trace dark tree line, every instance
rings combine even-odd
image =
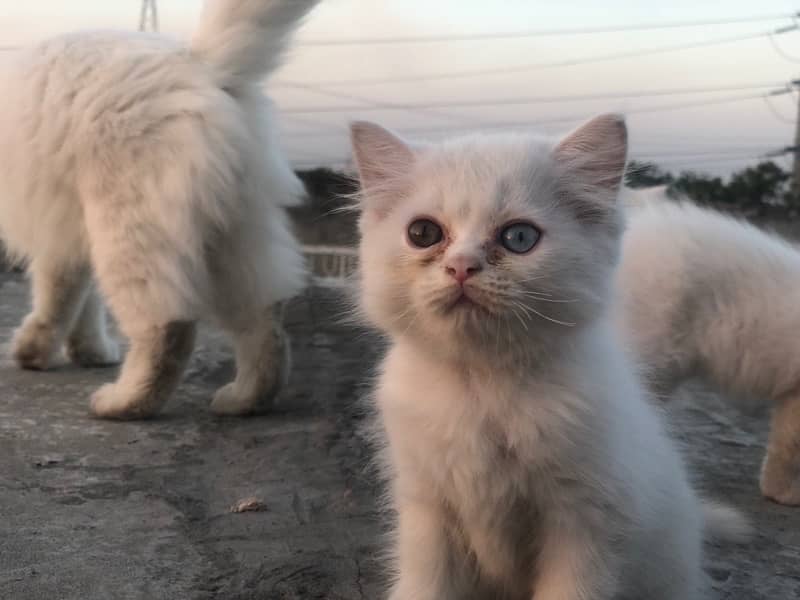
[[[779,216],[796,217],[800,212],[800,194],[792,184],[792,175],[773,161],[764,161],[754,166],[745,168],[732,174],[728,180],[693,171],[682,171],[676,175],[667,171],[652,163],[632,160],[629,165],[626,176],[627,185],[634,188],[666,185],[668,193],[674,197],[687,196],[697,203],[752,216]]]
[[[695,171],[685,171],[675,174],[663,169],[654,163],[632,160],[629,164],[626,175],[626,185],[636,188],[666,185],[668,193],[673,197],[687,196],[697,203],[753,217],[780,217],[795,218],[800,216],[800,193],[792,184],[791,174],[772,161],[765,161],[733,173],[727,180]],[[351,175],[325,168],[297,172],[305,184],[310,196],[310,205],[302,210],[314,212],[320,221],[323,215],[335,214],[337,209],[358,190],[358,182]]]

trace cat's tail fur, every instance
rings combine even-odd
[[[199,60],[209,65],[219,86],[226,89],[234,89],[257,82],[279,66],[288,47],[291,35],[306,14],[317,4],[320,0],[209,0],[204,9],[198,26],[190,43],[190,51]]]
[[[702,500],[702,511],[704,522],[705,535],[708,539],[738,543],[747,542],[752,536],[753,530],[749,521],[741,512],[734,508],[714,501]]]

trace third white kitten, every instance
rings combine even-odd
[[[361,306],[368,320],[391,338],[391,348],[381,366],[375,396],[386,444],[385,459],[392,503],[398,514],[395,545],[397,575],[391,600],[619,600],[693,600],[702,597],[701,550],[703,532],[741,534],[745,525],[733,510],[702,505],[689,485],[685,468],[618,342],[610,314],[613,275],[618,259],[623,226],[617,195],[626,157],[626,129],[621,118],[610,114],[591,121],[558,143],[526,136],[477,136],[414,148],[375,124],[355,123],[351,135],[363,187],[360,254]]]
[[[760,479],[762,494],[781,503],[800,506],[800,361],[794,336],[800,325],[797,290],[800,279],[800,249],[784,240],[734,218],[684,202],[674,202],[657,190],[625,192],[631,203],[629,226],[623,241],[623,256],[617,279],[621,301],[619,314],[621,328],[647,371],[656,393],[666,397],[685,381],[698,375],[714,383],[725,395],[735,400],[758,401],[772,408],[772,428]]]

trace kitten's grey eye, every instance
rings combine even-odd
[[[506,249],[514,253],[523,254],[531,250],[537,243],[541,235],[540,231],[532,224],[519,222],[520,223],[514,223],[506,227],[501,231],[499,241]]]
[[[415,246],[421,248],[426,248],[438,243],[443,239],[443,232],[441,227],[436,223],[428,219],[419,219],[412,222],[408,227],[407,233],[410,243]]]

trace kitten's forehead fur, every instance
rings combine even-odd
[[[624,122],[608,115],[592,121],[558,143],[548,138],[530,135],[472,135],[424,146],[412,146],[376,124],[356,123],[352,130],[354,151],[362,182],[361,255],[362,306],[371,322],[390,333],[448,340],[495,342],[502,332],[509,340],[555,326],[563,328],[584,324],[603,309],[608,293],[608,277],[617,260],[621,221],[616,198],[625,160]],[[453,313],[442,309],[455,284],[446,273],[447,260],[465,253],[483,266],[468,286],[489,310]],[[497,238],[504,225],[518,221],[532,222],[543,235],[532,253],[517,256],[503,249]],[[404,236],[409,223],[420,217],[435,220],[445,230],[445,240],[427,252],[411,247]],[[515,332],[508,334],[513,320]]]
[[[427,199],[433,209],[451,217],[464,219],[471,216],[491,220],[514,218],[519,211],[528,211],[533,207],[532,198],[546,196],[555,189],[556,174],[552,168],[550,157],[553,147],[551,140],[533,136],[474,135],[469,137],[451,140],[421,152],[414,174],[419,177],[414,186],[418,189],[427,188]]]

